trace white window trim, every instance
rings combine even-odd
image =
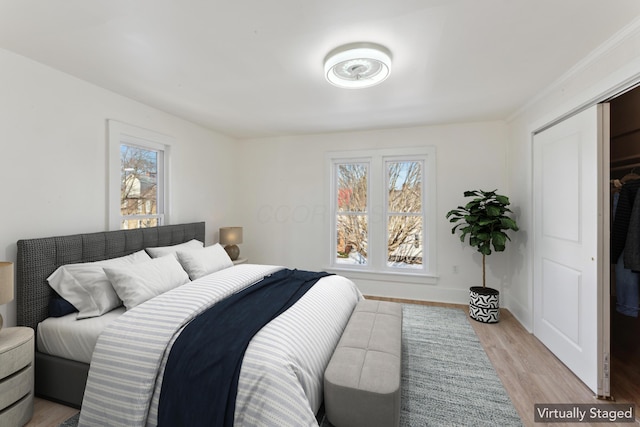
[[[159,215],[163,224],[170,224],[170,193],[169,182],[170,160],[170,148],[174,141],[172,137],[114,120],[107,120],[108,142],[108,193],[107,226],[109,230],[121,230],[121,218],[122,220],[120,201],[121,181],[120,170],[120,144],[125,144],[159,151],[163,152],[162,169],[158,171],[158,182],[163,187],[158,193],[158,206],[162,206],[162,211]]]
[[[348,273],[349,277],[372,280],[379,280],[382,275],[385,280],[424,284],[435,284],[437,276],[436,237],[436,150],[434,146],[423,146],[421,147],[328,152],[325,156],[325,170],[329,176],[325,181],[328,188],[327,195],[330,201],[330,212],[326,226],[330,232],[329,245],[327,249],[327,270]],[[386,266],[387,236],[386,226],[381,226],[382,230],[372,231],[374,224],[386,224],[386,190],[385,161],[406,160],[410,157],[415,157],[424,162],[423,181],[423,202],[425,207],[423,228],[425,242],[422,269],[400,269]],[[336,215],[337,191],[335,167],[339,163],[351,163],[370,162],[368,191],[369,209],[369,234],[368,238],[369,262],[367,266],[339,264],[335,262],[336,234]],[[375,181],[379,191],[371,191]]]

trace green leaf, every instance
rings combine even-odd
[[[518,226],[517,226],[515,221],[514,221],[510,218],[506,217],[502,217],[504,218],[501,218],[501,223],[502,227],[516,231],[518,231]]]
[[[487,244],[486,246],[482,246],[478,248],[479,252],[485,255],[489,255],[491,254],[491,250],[489,246]]]
[[[500,195],[496,195],[496,200],[501,204],[505,206],[506,206],[510,204],[509,198],[505,196]]]
[[[505,245],[507,240],[507,236],[503,233],[498,231],[492,233],[491,237],[493,242],[494,247],[499,246],[503,247],[503,249]]]
[[[478,219],[478,225],[484,226],[495,223],[495,219],[488,218]]]
[[[491,206],[487,206],[486,210],[488,215],[494,217],[500,216],[501,215],[501,211],[500,207],[495,207],[497,206],[489,205]]]

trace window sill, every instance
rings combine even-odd
[[[394,282],[409,284],[430,285],[437,285],[438,276],[431,274],[400,273],[385,271],[366,271],[346,268],[332,267],[325,267],[325,271],[341,275],[351,279],[379,281]]]

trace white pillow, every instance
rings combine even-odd
[[[174,255],[170,254],[142,263],[124,267],[105,267],[104,270],[117,294],[128,310],[152,298],[176,287],[183,285],[189,281],[189,277]]]
[[[176,253],[179,261],[188,274],[192,281],[208,274],[233,266],[233,262],[219,243],[197,250],[181,250]]]
[[[142,250],[127,256],[94,262],[64,265],[58,268],[47,279],[49,284],[60,296],[68,301],[78,310],[77,319],[81,319],[100,316],[123,304],[122,303],[105,274],[103,267],[132,265],[151,260],[146,251]]]
[[[179,250],[186,250],[199,249],[203,248],[204,244],[196,239],[189,240],[190,241],[180,244],[170,246],[158,247],[150,247],[145,249],[152,258],[156,258],[164,256],[170,254],[175,254]]]

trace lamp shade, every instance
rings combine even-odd
[[[242,243],[243,239],[243,227],[223,227],[219,229],[220,239],[219,237],[220,244],[225,245],[234,245]]]
[[[14,267],[12,262],[0,262],[0,304],[5,304],[13,300],[14,296]]]

